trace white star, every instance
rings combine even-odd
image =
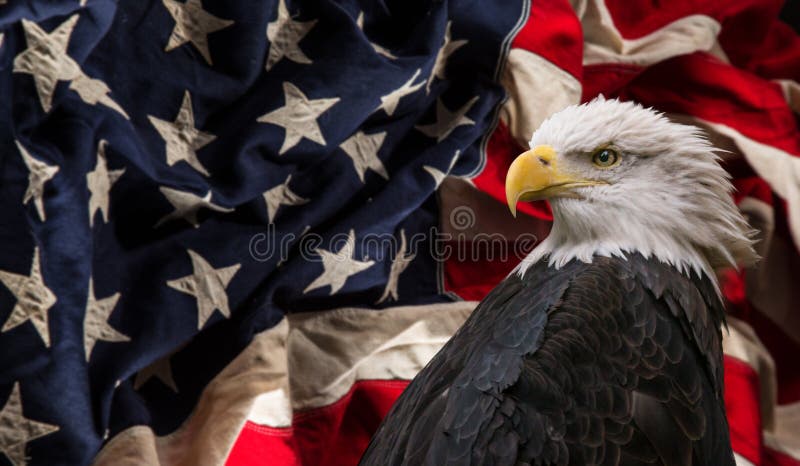
[[[55,432],[59,430],[58,426],[34,420],[24,417],[19,382],[15,382],[13,386],[11,393],[0,413],[0,452],[4,453],[11,463],[16,466],[24,466],[27,462],[25,451],[28,442]]]
[[[443,141],[454,130],[458,127],[464,125],[473,125],[476,123],[465,115],[478,100],[480,98],[476,96],[469,101],[457,110],[452,112],[446,108],[441,99],[437,99],[436,114],[436,120],[433,124],[415,126],[419,131],[428,136],[437,139],[437,143]]]
[[[32,323],[42,339],[46,347],[50,347],[50,336],[48,326],[48,311],[57,301],[56,297],[44,282],[42,276],[39,249],[35,247],[32,260],[30,272],[28,276],[0,270],[0,280],[16,298],[16,303],[0,332],[6,332],[28,321]]]
[[[317,122],[318,117],[339,101],[339,97],[309,100],[304,93],[290,82],[283,82],[283,88],[285,99],[285,105],[258,118],[257,122],[269,123],[283,127],[286,133],[282,146],[279,151],[280,156],[299,143],[302,138],[306,138],[321,145],[327,145]]]
[[[170,357],[168,356],[156,361],[138,372],[134,380],[133,389],[137,390],[150,379],[155,377],[176,393],[180,392],[179,391],[172,372]]]
[[[120,297],[120,292],[116,293],[106,298],[98,300],[96,299],[93,286],[93,281],[90,277],[89,287],[84,324],[84,345],[86,361],[88,362],[93,349],[97,341],[120,342],[125,342],[130,341],[130,338],[110,326],[108,320],[114,309]]]
[[[444,80],[446,76],[445,72],[448,58],[458,49],[469,42],[466,40],[451,41],[451,26],[452,22],[448,21],[442,45],[437,54],[433,68],[426,85],[426,93],[430,93],[430,88],[433,81],[434,77]]]
[[[193,268],[193,273],[178,279],[167,281],[168,286],[184,293],[195,296],[198,308],[198,330],[202,328],[217,308],[226,318],[230,318],[230,312],[226,288],[233,277],[240,268],[240,264],[215,269],[203,258],[193,250],[187,250],[191,260]]]
[[[184,3],[173,0],[162,0],[164,5],[176,23],[165,48],[166,53],[188,42],[192,42],[210,66],[212,62],[208,42],[208,34],[225,28],[232,25],[235,21],[219,18],[207,12],[202,8],[201,0],[188,0]]]
[[[285,182],[274,187],[263,193],[263,196],[266,204],[269,221],[271,224],[273,222],[278,210],[282,205],[293,206],[301,205],[306,203],[310,200],[301,197],[296,194],[290,189],[289,184],[291,177],[289,174]]]
[[[444,179],[450,172],[458,159],[460,155],[460,150],[457,150],[454,155],[448,167],[447,172],[443,172],[437,168],[432,166],[425,165],[423,168],[426,171],[433,177],[437,189]]]
[[[324,269],[323,273],[305,288],[303,292],[304,294],[315,289],[327,286],[331,286],[330,295],[337,293],[344,285],[348,278],[376,264],[373,260],[364,261],[360,261],[353,258],[355,246],[355,233],[351,228],[346,242],[344,246],[336,253],[319,248],[315,250],[321,258]]]
[[[183,160],[196,170],[206,176],[211,176],[200,162],[197,156],[196,151],[215,140],[217,136],[198,130],[195,125],[190,93],[187,89],[184,95],[181,106],[174,122],[165,121],[154,116],[148,115],[148,119],[166,142],[166,152],[167,164],[171,166]]]
[[[80,67],[67,53],[67,48],[70,38],[79,17],[76,13],[48,34],[35,23],[23,18],[22,23],[26,38],[27,48],[14,58],[14,72],[28,73],[33,76],[41,104],[45,111],[49,113],[56,84],[60,80],[68,81],[77,78],[81,73]]]
[[[27,48],[14,58],[14,72],[32,74],[42,106],[45,112],[51,111],[54,92],[58,81],[72,81],[70,88],[76,91],[83,101],[94,106],[99,102],[117,111],[127,118],[127,114],[107,95],[110,91],[107,85],[101,81],[90,78],[84,74],[79,65],[66,53],[70,37],[80,16],[75,13],[50,33],[44,32],[36,23],[23,19],[22,23],[26,38]]]
[[[390,50],[375,43],[370,41],[368,41],[375,51],[379,54],[383,56],[392,60],[397,59],[397,57],[392,54]],[[356,22],[359,29],[364,33],[364,13],[365,12],[361,11],[358,16]]]
[[[46,218],[43,200],[44,190],[44,184],[55,176],[59,170],[58,166],[48,164],[33,157],[22,145],[19,141],[15,141],[18,148],[29,171],[27,188],[23,198],[23,205],[26,205],[32,198],[38,214],[43,222]]]
[[[307,57],[299,47],[299,43],[314,26],[317,22],[316,20],[304,22],[293,20],[290,16],[284,0],[280,0],[278,6],[278,11],[277,18],[268,24],[266,33],[269,41],[269,51],[266,64],[266,70],[268,71],[279,61],[284,57],[301,64],[311,64],[312,60]]]
[[[127,119],[130,119],[126,112],[112,99],[108,95],[111,91],[109,87],[101,80],[91,78],[82,73],[70,82],[69,88],[78,93],[82,100],[87,103],[93,105],[100,103],[118,112]]]
[[[103,221],[107,224],[110,203],[109,196],[110,190],[115,182],[124,174],[125,169],[108,171],[105,149],[108,141],[100,140],[97,151],[97,161],[94,170],[87,173],[87,185],[90,192],[89,207],[89,215],[90,227],[93,226],[93,220],[97,211],[101,210]]]
[[[178,218],[182,218],[197,228],[199,224],[197,217],[198,211],[202,208],[225,213],[233,211],[235,209],[221,207],[211,202],[212,194],[210,190],[202,198],[190,192],[177,190],[165,187],[160,187],[159,189],[163,195],[167,198],[168,202],[174,207],[174,211],[161,218],[154,226],[155,229],[167,221]]]
[[[410,254],[406,255],[407,243],[404,230],[401,230],[401,246],[391,266],[388,280],[382,295],[375,304],[379,304],[385,301],[391,297],[392,301],[397,301],[399,297],[397,287],[398,289],[399,278],[400,274],[406,269],[416,256],[416,254]]]
[[[424,82],[420,82],[416,84],[412,84],[414,80],[418,77],[421,72],[421,69],[417,69],[413,76],[399,88],[381,97],[381,103],[376,110],[383,109],[389,117],[393,114],[397,107],[401,98],[415,92],[423,86]]]
[[[377,173],[385,179],[389,179],[388,173],[377,154],[386,136],[387,132],[381,132],[368,135],[359,130],[352,136],[343,142],[340,147],[351,159],[355,169],[361,182],[365,183],[365,174],[367,169],[371,169]]]

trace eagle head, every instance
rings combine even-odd
[[[713,147],[698,128],[672,122],[662,114],[635,103],[604,99],[602,96],[584,104],[571,106],[551,116],[535,131],[530,142],[531,149],[517,157],[509,168],[506,180],[506,194],[509,207],[515,216],[518,201],[549,199],[554,219],[550,235],[523,261],[518,270],[522,274],[530,265],[547,256],[551,265],[558,267],[573,259],[590,262],[595,255],[609,256],[637,252],[647,257],[653,256],[684,271],[691,269],[713,276],[713,268],[752,264],[757,258],[752,246],[753,232],[732,201],[730,177],[719,164]]]

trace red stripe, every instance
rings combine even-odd
[[[800,460],[797,459],[785,453],[775,450],[768,448],[764,448],[764,460],[763,464],[766,466],[800,466]]]
[[[227,461],[228,466],[263,464],[274,466],[307,465],[355,465],[366,448],[372,435],[396,399],[408,384],[406,380],[362,380],[356,382],[347,394],[338,401],[330,405],[296,414],[291,427],[280,429],[260,426],[248,421],[237,439]]]
[[[735,190],[733,194],[734,199],[737,204],[744,198],[747,197],[759,200],[771,206],[774,205],[775,198],[768,183],[761,178],[757,177],[742,177],[733,179]]]
[[[528,20],[512,42],[512,47],[528,50],[548,60],[580,80],[582,75],[582,61],[583,39],[582,27],[571,6],[567,0],[534,0],[531,6],[531,12]]]
[[[800,38],[790,26],[778,20],[774,20],[767,35],[757,51],[746,57],[741,57],[741,66],[746,68],[765,78],[772,79],[791,79],[800,83]]]
[[[777,369],[778,393],[778,404],[786,404],[800,402],[800,364],[796,361],[800,353],[800,344],[787,335],[782,328],[762,313],[756,311],[750,313],[748,320],[755,330],[768,350],[774,361]]]
[[[762,430],[759,401],[759,382],[758,375],[753,368],[744,362],[735,358],[726,356],[724,361],[725,365],[725,403],[729,423],[732,446],[736,452],[756,465],[763,464],[761,460],[763,447]]]
[[[584,75],[585,79],[582,89],[582,102],[586,102],[601,94],[609,98],[615,97],[619,95],[623,88],[636,78],[639,74],[643,72],[644,68],[636,65],[624,64],[610,64],[589,65],[584,68]]]
[[[800,82],[800,37],[791,27],[780,20],[778,14],[784,2],[780,0],[741,0],[725,2],[714,0],[671,0],[667,9],[661,2],[655,0],[632,2],[625,0],[604,0],[613,19],[614,25],[623,37],[630,39],[640,38],[689,15],[698,14],[713,17],[722,27],[718,40],[731,63],[737,67],[751,71],[767,79],[792,79]]]
[[[444,274],[445,284],[445,289],[456,294],[464,300],[480,301],[499,283],[506,277],[519,262],[519,259],[512,256],[507,260],[488,260],[484,259],[476,260],[466,257],[462,260],[452,258],[445,262]],[[495,244],[496,249],[494,256],[498,257],[502,254],[501,245]],[[505,249],[506,251],[513,246],[507,245]],[[460,246],[455,244],[450,244],[454,248]],[[469,248],[469,245],[459,245],[463,247]]]
[[[355,465],[368,444],[370,437],[408,382],[403,380],[364,380],[356,382],[345,396],[331,405],[303,412],[294,416],[292,428],[270,428],[247,422],[233,447],[226,464],[230,466],[260,464],[268,464],[276,466],[303,465]],[[750,366],[734,358],[726,357],[725,362],[726,406],[731,427],[731,436],[735,451],[756,464],[792,465],[786,462],[762,463],[759,459],[762,453],[761,424],[758,403],[758,376]],[[781,456],[773,451],[767,455]]]
[[[635,100],[663,111],[692,115],[711,122],[724,124],[757,141],[780,149],[795,155],[800,155],[800,131],[795,117],[785,101],[782,91],[778,85],[764,80],[753,74],[730,66],[707,54],[700,52],[677,57],[647,68],[622,91],[619,96],[626,100]]]
[[[753,328],[775,363],[778,386],[778,404],[787,404],[800,401],[800,365],[796,362],[797,356],[800,352],[800,342],[796,341],[785,332],[781,325],[777,324],[753,306],[747,297],[745,289],[745,271],[737,272],[733,270],[728,270],[720,276],[722,292],[726,300],[727,311],[732,315],[749,323]],[[784,220],[778,217],[773,235],[777,240],[790,244],[792,240]],[[783,258],[787,273],[791,276],[797,276],[800,269],[800,258],[796,253],[791,256]],[[779,260],[774,257],[770,260]]]
[[[772,23],[772,19],[776,18],[782,4],[782,0],[741,0],[725,2],[714,0],[671,0],[666,8],[662,2],[655,0],[633,2],[626,0],[604,0],[617,29],[624,38],[633,39],[640,38],[684,17],[697,14],[710,16],[722,24],[723,31],[720,39],[724,46],[739,49],[746,48],[748,44],[760,44]]]

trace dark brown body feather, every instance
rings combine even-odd
[[[362,459],[361,465],[507,465],[526,464],[557,465],[734,465],[722,395],[721,326],[724,320],[723,309],[708,278],[688,277],[655,260],[632,254],[628,259],[596,257],[592,265],[574,261],[557,270],[541,263],[530,268],[523,279],[512,274],[486,297],[462,327],[410,384],[383,422]]]

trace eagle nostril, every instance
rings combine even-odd
[[[545,158],[540,156],[541,157],[538,157],[539,162],[544,166],[548,166],[550,165],[550,161]]]

